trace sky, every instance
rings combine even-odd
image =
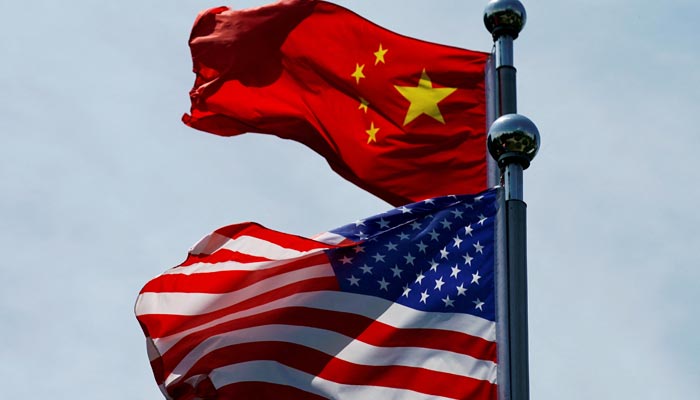
[[[336,176],[321,157],[298,144],[259,134],[222,138],[187,128],[179,119],[189,108],[188,94],[194,79],[187,40],[197,12],[223,3],[210,1],[134,1],[106,2],[37,0],[31,3],[4,2],[0,16],[0,252],[0,376],[4,377],[0,397],[34,399],[162,399],[150,372],[143,335],[132,312],[139,289],[151,278],[182,261],[191,245],[216,227],[253,220],[282,231],[309,236],[387,210],[389,205]],[[523,2],[528,14],[527,24],[514,45],[518,82],[518,111],[536,123],[542,138],[541,150],[525,173],[525,200],[528,205],[528,265],[531,398],[540,400],[627,399],[695,399],[700,388],[700,275],[697,153],[700,143],[697,115],[700,105],[700,57],[696,24],[700,3],[692,0],[567,2],[540,0]],[[493,43],[481,20],[486,1],[348,0],[336,2],[387,28],[419,39],[489,52]],[[237,8],[261,5],[266,1],[250,0],[225,4]]]

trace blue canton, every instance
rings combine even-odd
[[[479,195],[447,196],[423,201],[396,208],[385,213],[352,223],[331,231],[358,243],[327,251],[340,286],[343,291],[380,297],[419,310],[435,312],[451,312],[471,314],[495,321],[494,284],[495,226],[498,207],[498,189],[492,189]]]

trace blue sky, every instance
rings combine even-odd
[[[179,119],[189,108],[188,92],[194,82],[187,40],[197,12],[222,3],[209,1],[58,2],[38,0],[28,5],[16,1],[4,5],[1,20],[0,107],[0,250],[0,321],[0,375],[4,377],[3,398],[44,398],[161,399],[150,372],[143,337],[131,310],[137,293],[147,280],[181,261],[192,244],[214,228],[250,219],[282,231],[310,235],[386,210],[388,205],[335,176],[320,157],[298,144],[260,135],[220,138],[187,128]],[[700,57],[694,20],[700,11],[698,2],[676,0],[667,2],[609,1],[563,2],[525,1],[529,22],[515,44],[519,112],[536,122],[542,136],[542,150],[524,175],[528,213],[531,397],[539,399],[693,399],[700,388],[700,341],[697,336],[700,299],[698,181],[696,162],[700,139],[696,116],[700,99]],[[418,38],[488,52],[493,43],[481,20],[486,1],[346,1],[337,2],[385,27]],[[237,9],[266,3],[249,0],[229,4]]]

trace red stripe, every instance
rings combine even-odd
[[[321,243],[305,237],[276,231],[266,228],[259,224],[251,222],[237,224],[231,225],[217,229],[214,233],[233,239],[243,236],[249,236],[259,238],[266,241],[277,244],[283,247],[299,251],[307,251],[321,247],[325,247],[329,248],[334,246]]]
[[[160,385],[165,381],[166,374],[164,372],[164,366],[162,358],[158,357],[150,362],[153,374],[157,384]]]
[[[264,382],[240,382],[226,385],[217,389],[208,377],[203,377],[201,380],[196,382],[193,387],[190,383],[182,383],[174,385],[169,389],[169,393],[177,400],[226,399],[264,399],[285,400],[289,399],[298,400],[327,400],[327,398],[291,386]]]
[[[270,258],[242,253],[224,248],[230,240],[234,240],[242,236],[254,237],[288,249],[302,252],[322,248],[336,247],[307,238],[268,229],[256,223],[248,222],[227,226],[218,229],[195,246],[186,259],[179,267],[188,266],[200,262],[214,263],[226,261],[253,262],[270,260]]]
[[[301,307],[291,307],[266,312],[224,323],[187,335],[162,355],[165,375],[169,374],[186,355],[203,341],[211,337],[229,332],[233,336],[237,330],[270,324],[274,324],[311,327],[333,331],[368,344],[380,347],[414,347],[448,351],[468,355],[477,359],[496,362],[496,344],[480,338],[457,332],[433,329],[407,329],[395,328],[363,316],[348,313]]]
[[[270,259],[264,257],[256,256],[229,250],[227,249],[221,249],[210,255],[202,255],[188,254],[187,260],[177,267],[183,267],[198,263],[207,263],[214,264],[229,261],[236,261],[245,263],[266,261],[270,261]]]
[[[254,297],[231,306],[218,310],[193,316],[185,315],[151,314],[136,316],[142,326],[146,335],[152,338],[159,338],[175,334],[207,323],[230,314],[272,302],[298,293],[331,290],[339,290],[338,282],[335,277],[322,277],[297,282]]]
[[[221,399],[249,399],[264,400],[268,399],[273,400],[327,400],[327,398],[296,388],[289,386],[263,382],[241,382],[224,386],[216,390],[215,394]]]
[[[287,366],[324,379],[342,384],[374,386],[412,390],[422,393],[456,399],[489,398],[495,394],[496,386],[488,382],[454,374],[434,371],[422,368],[392,365],[393,366],[371,366],[359,365],[335,358],[319,351],[295,344],[280,342],[258,342],[224,347],[203,356],[181,380],[185,380],[190,376],[210,373],[213,369],[242,362],[261,360],[275,361]]]
[[[169,274],[161,275],[153,279],[144,286],[140,293],[150,292],[155,293],[168,292],[220,294],[234,292],[271,277],[315,265],[328,264],[328,259],[324,252],[291,261],[277,267],[248,271],[228,271],[206,272],[190,274]]]

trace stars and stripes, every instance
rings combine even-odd
[[[274,231],[250,222],[221,228],[195,245],[184,263],[151,280],[141,291],[134,309],[147,337],[149,355],[157,382],[168,399],[250,398],[261,399],[496,399],[496,360],[494,286],[494,231],[498,191],[493,189],[478,196],[448,196],[415,203],[326,232],[311,239]]]

